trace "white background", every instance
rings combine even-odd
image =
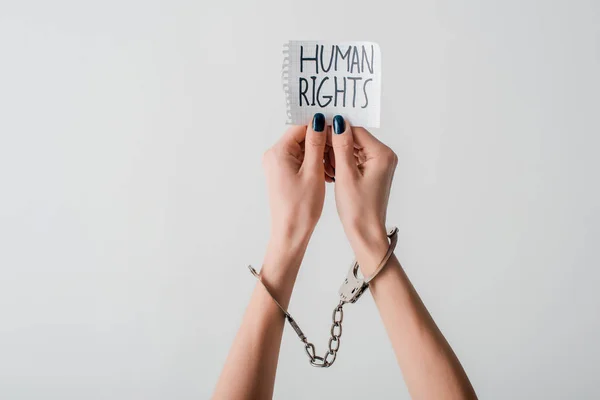
[[[374,132],[400,155],[390,204],[389,222],[400,226],[399,257],[429,309],[454,348],[482,399],[594,399],[599,397],[600,333],[600,188],[600,5],[594,1],[274,1],[265,2],[167,1],[2,1],[0,12],[0,399],[204,399],[209,398],[255,282],[245,265],[260,265],[268,235],[268,210],[260,161],[262,152],[282,135],[285,117],[280,77],[282,43],[290,39],[369,40],[380,42],[383,58],[382,128]],[[276,399],[388,399],[409,398],[370,295],[346,309],[341,352],[334,367],[324,371],[310,367],[298,338],[286,327],[275,389]],[[292,298],[291,311],[320,352],[324,351],[337,290],[352,257],[336,214],[330,185],[323,216],[313,237]]]

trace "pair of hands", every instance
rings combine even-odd
[[[271,216],[271,233],[279,240],[283,239],[292,246],[302,246],[307,244],[322,213],[325,193],[325,182],[334,182],[336,207],[345,232],[360,264],[363,274],[369,274],[376,266],[387,249],[388,243],[385,224],[390,188],[398,159],[395,153],[365,129],[344,123],[340,134],[333,133],[331,127],[327,126],[321,131],[316,131],[310,126],[292,126],[276,144],[264,154],[263,163],[267,179]]]
[[[267,177],[271,210],[272,236],[267,249],[260,277],[268,291],[261,285],[257,285],[215,391],[214,399],[267,399],[272,397],[275,376],[284,323],[280,310],[271,297],[276,298],[280,307],[287,309],[297,274],[311,235],[322,213],[325,193],[325,182],[334,182],[337,211],[364,276],[370,276],[389,248],[385,226],[390,188],[397,162],[395,153],[362,128],[351,127],[338,116],[334,117],[334,129],[326,127],[323,115],[318,114],[311,127],[292,126],[279,142],[264,154],[264,165]],[[389,265],[369,287],[378,308],[412,398],[435,399],[478,399],[459,361],[414,289],[396,257],[391,256]]]

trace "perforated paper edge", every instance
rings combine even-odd
[[[286,113],[287,119],[286,124],[292,124],[291,99],[291,94],[289,78],[290,79],[289,73],[290,65],[290,42],[283,44],[283,58],[281,79],[282,81],[282,87],[284,92],[286,103]]]

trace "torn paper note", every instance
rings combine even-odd
[[[309,125],[314,114],[320,112],[325,115],[327,124],[331,125],[333,117],[338,114],[344,116],[352,125],[370,128],[378,128],[380,124],[381,62],[381,54],[378,44],[371,42],[293,41],[289,41],[284,47],[283,84],[287,105],[287,124]]]

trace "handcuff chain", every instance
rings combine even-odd
[[[343,305],[346,303],[342,300],[334,309],[332,316],[332,325],[330,331],[331,335],[327,351],[323,357],[316,355],[315,348],[313,344],[309,342],[300,327],[290,313],[282,307],[272,294],[270,290],[253,267],[249,265],[248,267],[251,272],[262,284],[266,291],[272,298],[276,304],[284,314],[286,319],[305,346],[305,350],[309,358],[310,364],[315,367],[326,368],[330,366],[334,363],[341,342],[343,314]]]
[[[366,279],[357,277],[358,263],[355,261],[351,267],[346,278],[339,291],[340,301],[333,311],[332,318],[332,325],[330,331],[330,338],[328,344],[328,349],[322,357],[316,355],[315,347],[313,343],[309,342],[300,327],[287,310],[283,308],[273,295],[268,287],[262,280],[260,276],[254,268],[250,265],[248,267],[251,272],[259,281],[276,304],[284,314],[287,320],[305,346],[306,353],[312,366],[322,368],[328,368],[334,363],[341,344],[343,313],[343,306],[348,303],[352,303],[356,302],[368,287],[370,281],[384,268],[392,254],[396,246],[398,229],[394,227],[388,232],[388,236],[391,240],[390,245],[386,254],[372,275]]]
[[[328,349],[323,357],[317,356],[315,352],[315,348],[313,344],[307,340],[303,334],[300,338],[305,345],[305,350],[309,358],[309,361],[312,366],[322,368],[328,368],[335,362],[337,353],[340,347],[341,343],[343,312],[343,308],[344,302],[341,301],[334,309],[332,316],[332,321],[333,323],[330,330],[331,336],[328,345]]]

